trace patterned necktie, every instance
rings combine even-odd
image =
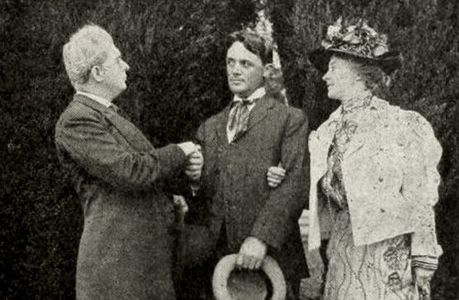
[[[234,136],[233,141],[247,130],[250,110],[249,112],[249,106],[254,103],[255,100],[242,99],[242,101],[238,101],[235,105],[230,114],[229,118],[228,129],[233,132],[234,130]]]

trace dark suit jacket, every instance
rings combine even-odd
[[[236,253],[247,236],[257,237],[269,245],[268,254],[273,256],[279,263],[288,280],[307,277],[307,270],[299,230],[298,219],[307,202],[308,184],[308,168],[307,141],[308,127],[306,117],[302,111],[283,105],[267,95],[258,101],[250,114],[247,132],[229,144],[227,138],[226,129],[230,106],[226,107],[223,111],[207,120],[198,130],[197,136],[199,143],[203,146],[204,160],[201,195],[208,199],[211,213],[210,220],[210,228],[215,240],[219,237],[222,225],[225,224],[228,252]],[[286,175],[281,185],[275,189],[268,188],[266,177],[269,166],[276,166],[280,161],[286,170]]]
[[[173,206],[170,195],[164,192],[161,183],[161,179],[171,177],[186,164],[186,156],[176,145],[170,145],[156,150],[140,131],[131,123],[113,111],[94,101],[83,96],[77,95],[61,116],[56,126],[56,143],[59,160],[72,177],[73,182],[84,209],[84,227],[79,248],[76,281],[77,299],[175,299],[171,276],[173,238],[169,231],[174,221]]]

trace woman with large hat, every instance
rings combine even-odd
[[[378,97],[378,92],[390,83],[390,76],[401,64],[401,55],[388,49],[386,36],[378,33],[362,21],[345,27],[339,19],[334,25],[328,27],[327,35],[320,49],[310,54],[310,61],[320,70],[326,72],[323,78],[328,88],[328,97],[340,101],[341,105],[309,138],[310,159],[311,163],[310,216],[308,243],[310,249],[319,248],[322,239],[329,239],[327,254],[329,262],[324,294],[324,299],[336,300],[343,299],[428,299],[430,292],[429,282],[437,267],[438,259],[442,252],[437,243],[433,207],[439,198],[437,190],[440,179],[436,168],[441,156],[442,150],[429,123],[418,113],[401,109]]]

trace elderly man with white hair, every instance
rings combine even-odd
[[[117,108],[112,102],[126,87],[128,65],[122,58],[109,33],[98,26],[90,24],[83,27],[73,35],[63,49],[63,57],[67,73],[76,92],[73,99],[61,116],[56,125],[55,137],[58,156],[63,168],[69,173],[84,210],[84,227],[79,246],[76,280],[77,299],[175,299],[172,275],[174,238],[173,234],[174,214],[172,195],[166,191],[162,182],[184,171],[190,176],[194,172],[198,172],[203,160],[197,146],[191,142],[172,144],[156,149],[136,126],[119,114]]]

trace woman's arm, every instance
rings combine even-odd
[[[404,156],[405,162],[404,166],[403,181],[401,191],[404,197],[416,203],[416,210],[412,212],[416,214],[418,221],[418,225],[412,234],[411,241],[412,266],[416,283],[421,293],[426,294],[430,294],[430,281],[438,265],[438,257],[442,254],[442,250],[437,241],[435,226],[435,219],[434,206],[438,200],[438,186],[440,181],[440,177],[437,170],[437,166],[441,157],[442,150],[429,123],[423,117],[416,113],[409,111],[407,120],[408,130],[399,144],[404,144]]]
[[[440,177],[437,168],[442,152],[441,147],[435,136],[430,124],[420,115],[410,111],[407,119],[408,129],[406,134],[405,149],[404,153],[405,159],[403,178],[403,182],[401,191],[404,197],[416,203],[417,210],[413,212],[417,215],[418,221],[418,225],[415,231],[412,235],[412,248],[413,264],[425,267],[435,268],[442,251],[437,242],[435,227],[435,216],[433,207],[438,200],[438,186],[440,181]]]

